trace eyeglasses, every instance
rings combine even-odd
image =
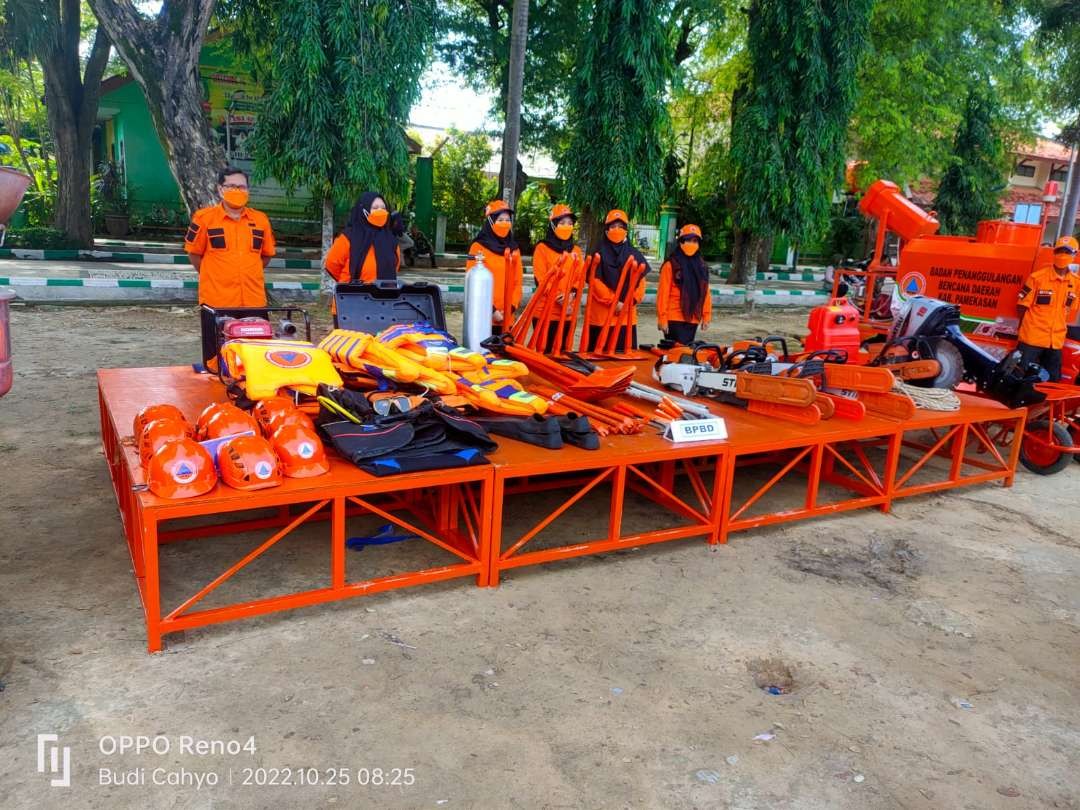
[[[245,184],[237,184],[224,184],[220,187],[227,190],[247,190],[248,186]]]

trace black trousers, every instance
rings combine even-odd
[[[589,325],[589,333],[588,346],[590,351],[596,350],[602,327]],[[624,328],[619,328],[617,336],[615,350],[617,352],[624,352],[627,348],[626,342],[627,336],[627,330]],[[630,326],[630,348],[637,348],[637,326]]]
[[[1062,349],[1053,349],[1029,345],[1021,342],[1017,345],[1021,353],[1021,361],[1025,366],[1030,363],[1038,363],[1049,373],[1051,382],[1057,382],[1061,380],[1062,362]]]
[[[667,330],[664,333],[666,339],[685,346],[689,345],[695,341],[698,328],[698,324],[689,322],[679,321],[669,321]]]

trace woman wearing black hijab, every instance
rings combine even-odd
[[[702,235],[701,230],[697,225],[687,224],[677,234],[676,245],[668,255],[660,271],[660,280],[657,295],[657,311],[658,325],[667,340],[687,346],[695,340],[699,323],[703,330],[707,330],[711,317],[711,296],[708,284],[708,269],[699,252]]]
[[[344,230],[334,241],[324,260],[324,269],[337,283],[368,283],[378,280],[395,280],[401,261],[397,238],[389,225],[390,213],[385,199],[376,192],[365,192],[353,207]]]
[[[487,205],[484,213],[485,219],[480,231],[469,249],[470,258],[482,254],[486,265],[493,277],[493,330],[496,334],[507,331],[513,320],[513,312],[519,306],[522,296],[522,271],[521,252],[512,232],[514,212],[503,200],[494,200]],[[466,262],[466,272],[475,264],[475,259],[471,258]]]
[[[623,210],[613,209],[605,216],[605,232],[598,251],[600,261],[589,287],[587,310],[589,314],[589,351],[594,350],[604,324],[620,315],[625,305],[631,307],[629,318],[629,337],[626,329],[620,329],[616,341],[616,352],[624,352],[628,344],[632,347],[637,348],[637,306],[645,297],[645,276],[650,269],[645,257],[628,241],[628,216]],[[645,270],[635,290],[629,289],[630,279],[623,282],[623,289],[618,301],[615,300],[624,266],[631,256],[636,263],[645,264]]]
[[[555,271],[560,262],[564,262],[564,269],[569,267],[569,263],[581,257],[581,250],[573,242],[573,233],[576,217],[570,207],[561,203],[555,205],[550,212],[547,231],[544,238],[535,246],[532,259],[534,282],[538,291],[544,283],[545,279]],[[555,311],[543,344],[545,353],[550,353],[558,330],[558,319],[567,320],[568,314]],[[556,305],[564,304],[560,295],[556,289]],[[544,309],[542,302],[536,311]]]

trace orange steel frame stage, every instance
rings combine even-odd
[[[189,500],[162,500],[147,492],[129,428],[138,409],[155,402],[172,402],[193,418],[210,402],[225,399],[224,390],[215,378],[196,374],[186,367],[100,370],[98,374],[103,446],[116,494],[146,620],[149,650],[160,651],[164,634],[240,618],[448,579],[474,576],[479,586],[497,585],[504,572],[514,568],[665,541],[701,536],[710,544],[726,542],[731,532],[870,506],[887,512],[897,498],[996,480],[1012,485],[1027,413],[962,393],[959,412],[920,412],[908,423],[870,417],[857,422],[834,419],[809,427],[780,422],[733,407],[711,405],[727,421],[728,441],[676,445],[660,438],[652,428],[637,436],[607,436],[598,452],[571,447],[550,451],[503,439],[488,465],[377,478],[336,457],[327,476],[287,481],[279,487],[251,492],[238,492],[220,484],[208,495]],[[194,609],[201,600],[297,528],[313,522],[326,526],[329,542],[326,586],[212,608]],[[356,582],[346,578],[346,520],[353,515],[376,515],[454,555],[455,563]],[[176,607],[162,608],[159,548],[165,543],[256,530],[273,532],[263,542]],[[571,509],[586,506],[607,488],[608,526],[602,536],[554,545],[537,542],[541,532],[572,528]],[[643,531],[624,532],[626,510],[643,506],[663,525]],[[558,504],[538,518],[530,514],[524,533],[506,526],[525,512],[552,505],[530,495],[559,491]],[[529,498],[531,510],[514,510],[515,498]],[[217,523],[192,525],[189,519],[214,516]]]

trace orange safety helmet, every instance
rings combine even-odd
[[[158,497],[173,499],[194,497],[205,494],[214,488],[218,478],[209,452],[201,445],[189,437],[167,442],[158,448],[150,458],[146,471],[146,481],[151,492]]]
[[[186,423],[186,418],[179,408],[171,404],[164,403],[149,405],[140,410],[133,421],[133,436],[138,440],[142,433],[143,429],[149,422],[162,418],[174,419],[180,422]]]
[[[297,411],[296,405],[290,398],[282,396],[274,396],[258,402],[253,409],[252,414],[266,436],[272,435],[273,431],[271,424],[276,417],[292,412]]]
[[[677,238],[679,241],[689,237],[695,237],[700,240],[702,237],[702,232],[699,226],[695,224],[686,224],[678,231]]]
[[[1056,241],[1054,247],[1054,253],[1065,252],[1075,255],[1080,251],[1080,244],[1077,239],[1071,236],[1063,236]]]
[[[267,425],[268,437],[271,436],[281,428],[287,425],[299,425],[309,429],[314,432],[315,428],[313,421],[309,415],[298,409],[294,409],[290,411],[276,414],[271,418]]]
[[[314,429],[298,424],[285,424],[276,431],[271,440],[271,444],[280,461],[285,475],[289,477],[300,478],[322,475],[329,471],[330,467],[323,444]]]
[[[250,491],[280,485],[282,481],[282,474],[279,462],[268,441],[260,436],[238,436],[222,444],[218,450],[218,463],[222,480],[228,485],[238,490]]]
[[[621,222],[626,228],[628,225],[629,219],[625,211],[618,209],[612,209],[607,214],[604,221],[605,227],[616,222]]]
[[[254,417],[235,406],[231,408],[223,408],[213,414],[205,426],[204,432],[200,439],[205,440],[220,439],[229,436],[251,432],[258,437],[260,433],[260,428]]]
[[[485,208],[485,217],[492,219],[502,212],[509,212],[512,216],[514,212],[506,202],[502,200],[495,200],[490,202],[489,202]]]
[[[153,420],[144,426],[138,438],[138,448],[141,462],[145,468],[153,454],[163,445],[168,442],[192,437],[192,429],[186,422],[182,422],[174,418],[168,417]]]
[[[234,413],[237,412],[243,413],[244,412],[231,402],[224,401],[210,404],[203,409],[196,420],[196,436],[201,440],[206,438],[206,431],[209,421],[219,413],[224,412]]]
[[[565,217],[569,217],[576,222],[577,218],[570,206],[561,203],[553,206],[550,212],[549,221],[554,222]]]

